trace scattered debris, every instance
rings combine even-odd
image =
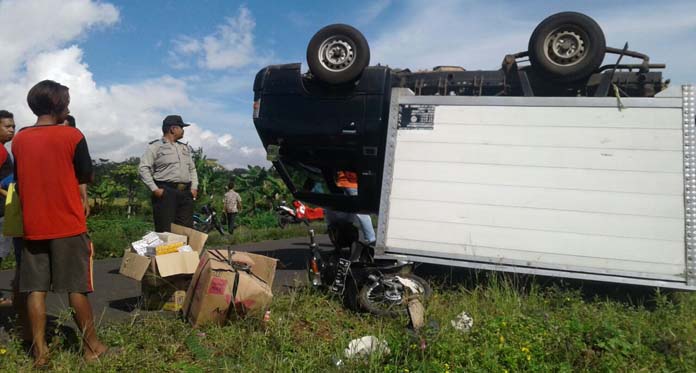
[[[419,299],[414,297],[408,301],[408,313],[411,321],[411,325],[414,330],[418,330],[422,328],[425,324],[424,314],[425,314],[424,306]]]
[[[451,322],[452,327],[459,331],[466,332],[470,331],[473,326],[473,319],[465,311],[456,316]]]
[[[391,353],[386,341],[383,341],[373,336],[365,336],[361,338],[352,340],[349,344],[347,349],[344,351],[346,358],[351,358],[376,354],[387,355]]]
[[[400,276],[396,276],[397,280],[404,286],[408,288],[412,294],[420,294],[424,293],[424,290],[421,285],[409,278]]]

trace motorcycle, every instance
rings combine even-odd
[[[328,232],[334,248],[329,251],[322,251],[316,243],[314,230],[309,230],[310,243],[309,247],[310,255],[308,266],[309,281],[313,288],[324,289],[341,297],[345,306],[355,311],[362,310],[381,316],[393,316],[407,312],[409,302],[415,297],[422,301],[430,297],[432,290],[426,281],[412,273],[413,269],[412,263],[393,260],[379,260],[374,258],[374,250],[371,246],[359,241],[357,229],[350,223],[329,224]]]
[[[302,202],[296,200],[292,202],[294,208],[287,206],[286,201],[281,201],[280,205],[276,207],[277,217],[278,215],[278,225],[280,228],[284,228],[289,224],[298,224],[302,223],[308,226],[310,221],[319,220],[324,220],[323,208],[313,208],[305,206]]]
[[[201,232],[208,233],[214,228],[224,236],[224,232],[222,226],[218,218],[218,216],[215,210],[210,202],[201,207],[201,213],[194,213],[193,218],[193,228]]]

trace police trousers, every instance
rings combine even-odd
[[[155,181],[160,188],[164,189],[164,193],[160,199],[152,195],[153,216],[156,232],[166,232],[171,231],[171,224],[173,223],[187,227],[193,227],[193,199],[190,188],[190,183],[172,183]]]

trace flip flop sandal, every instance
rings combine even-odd
[[[102,359],[116,356],[120,355],[123,351],[123,348],[119,347],[108,347],[106,351],[95,357],[88,360],[86,359],[85,358],[86,362],[90,364],[101,360]]]
[[[49,354],[46,354],[46,355],[34,360],[34,362],[32,365],[33,368],[39,370],[44,370],[49,368],[50,360]]]

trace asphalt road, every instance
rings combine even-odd
[[[94,261],[94,282],[95,290],[90,297],[96,319],[102,322],[107,322],[127,320],[136,309],[141,291],[139,282],[126,277],[119,274],[121,259],[112,259]],[[243,244],[231,246],[233,250],[253,252],[271,257],[278,258],[279,262],[273,287],[275,293],[282,293],[290,288],[306,284],[306,266],[309,239],[305,237],[291,239],[277,240]],[[49,293],[47,300],[47,313],[51,319],[67,315],[68,307],[67,295]],[[10,295],[10,284],[14,274],[14,270],[0,271],[0,289],[6,296]],[[0,339],[2,339],[2,329],[8,329],[13,312],[11,307],[0,307]],[[330,247],[330,243],[327,236],[321,234],[316,240],[321,246]]]

